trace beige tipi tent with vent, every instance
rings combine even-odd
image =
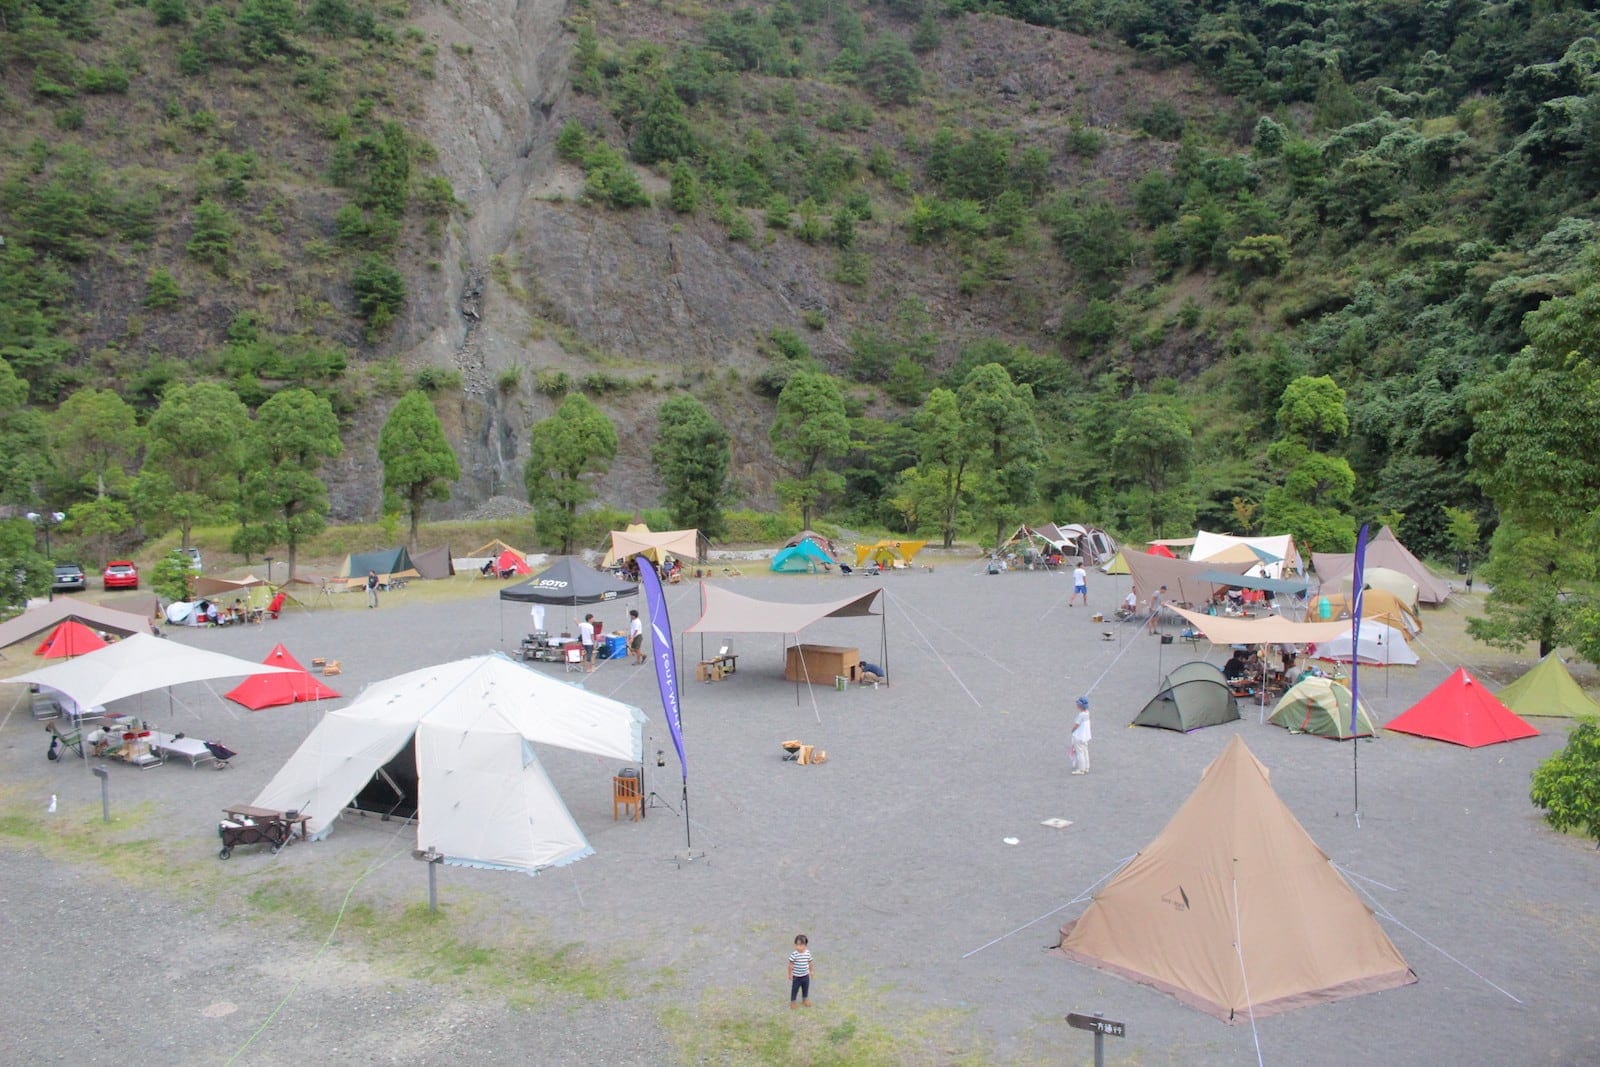
[[[1267,770],[1235,735],[1163,831],[1099,892],[1080,918],[1063,927],[1059,951],[1072,960],[1149,985],[1224,1021],[1233,1022],[1409,984],[1417,979],[1375,919],[1272,789]]]

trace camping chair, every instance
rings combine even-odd
[[[583,647],[581,643],[571,643],[562,646],[562,659],[566,672],[584,672],[586,668]]]
[[[618,809],[629,810],[631,821],[638,821],[641,817],[643,809],[643,798],[641,781],[636,770],[629,768],[623,773],[613,776],[613,809],[614,821],[618,821]]]
[[[268,616],[273,619],[279,618],[288,597],[287,593],[281,590],[272,597],[265,610]]]
[[[58,729],[56,721],[47,722],[45,729],[51,736],[51,749],[58,752],[63,749],[67,751],[75,752],[79,758],[86,758],[81,728],[73,727],[65,729]]]

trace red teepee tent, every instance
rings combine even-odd
[[[289,668],[291,673],[253,674],[224,696],[252,710],[304,701],[338,698],[342,695],[327,687],[306,671],[282,644],[277,644],[262,662],[270,666]]]
[[[1421,700],[1386,725],[1386,729],[1473,747],[1537,736],[1539,731],[1511,711],[1464,669],[1460,668]]]
[[[107,643],[94,631],[77,620],[68,619],[57,626],[34,651],[34,655],[49,658],[75,657],[105,647]]]
[[[511,573],[518,575],[527,575],[532,573],[532,569],[522,555],[510,549],[506,549],[496,558],[495,569],[499,574],[504,575]]]
[[[1164,545],[1158,544],[1152,544],[1145,550],[1146,554],[1159,556],[1167,558],[1176,558],[1175,554],[1168,548]]]

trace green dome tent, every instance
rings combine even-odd
[[[1501,703],[1520,716],[1547,716],[1572,718],[1600,715],[1600,709],[1573,679],[1558,656],[1553,652],[1544,657],[1537,665],[1496,694]]]
[[[1313,676],[1304,679],[1287,690],[1274,708],[1267,721],[1296,733],[1306,733],[1338,740],[1375,736],[1377,731],[1365,704],[1360,706],[1354,735],[1350,732],[1351,718],[1351,693],[1345,686],[1324,677]]]
[[[1206,661],[1194,661],[1177,666],[1164,678],[1160,692],[1150,700],[1134,719],[1132,724],[1186,732],[1240,719],[1237,703],[1224,681],[1220,669]]]
[[[770,569],[775,572],[790,573],[813,573],[820,567],[830,567],[836,562],[827,552],[810,539],[803,539],[797,544],[781,549],[773,558]]]

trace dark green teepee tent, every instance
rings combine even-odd
[[[1240,719],[1237,703],[1224,681],[1220,669],[1204,661],[1193,661],[1174,668],[1164,679],[1161,689],[1136,716],[1132,724],[1186,732]]]

